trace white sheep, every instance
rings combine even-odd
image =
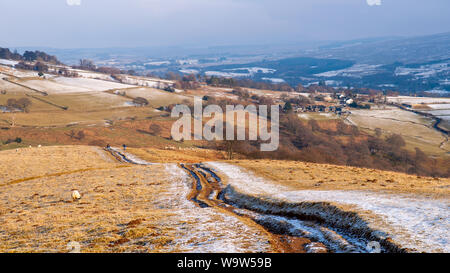
[[[72,193],[72,197],[74,201],[81,199],[81,194],[76,190],[75,189]]]
[[[38,148],[41,148],[43,146],[39,145],[38,144]]]

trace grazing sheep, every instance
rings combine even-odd
[[[38,148],[41,148],[43,146],[39,145],[38,144]]]
[[[75,189],[72,193],[72,197],[74,201],[81,199],[81,194],[76,190]]]

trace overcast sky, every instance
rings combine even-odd
[[[282,43],[304,41],[331,40],[345,40],[359,38],[387,36],[411,36],[444,32],[450,31],[450,0],[445,0],[0,0],[0,47],[40,46],[61,48],[126,47],[172,45],[196,46],[201,45],[229,45],[267,43]]]

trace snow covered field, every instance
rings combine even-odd
[[[146,78],[134,76],[122,75],[119,77],[121,78],[121,82],[128,84],[142,86],[147,87],[158,88],[162,89],[170,86],[170,87],[174,85],[174,82],[167,80],[160,79],[154,78]]]
[[[63,85],[67,86],[68,93],[72,91],[70,90],[75,90],[72,92],[83,92],[77,90],[85,90],[84,92],[96,91],[102,91],[114,89],[119,89],[130,88],[134,86],[118,83],[107,81],[93,79],[83,78],[74,78],[58,77],[53,80]]]
[[[32,80],[26,80],[19,83],[23,85],[35,89],[46,92],[50,94],[73,93],[80,93],[93,92],[104,91],[112,89],[121,89],[133,87],[133,86],[123,84],[100,80],[81,78],[54,77],[53,79],[49,80],[38,80],[40,79]]]
[[[276,70],[275,69],[256,67],[243,67],[243,68],[225,69],[227,71],[232,71],[247,70],[249,75],[253,75],[257,73],[267,74],[271,74],[276,72]]]
[[[228,183],[243,193],[255,196],[262,196],[295,203],[306,202],[329,202],[352,206],[358,211],[368,211],[381,218],[382,222],[374,219],[371,223],[376,229],[387,233],[393,240],[404,248],[408,248],[414,251],[437,252],[450,252],[450,237],[449,233],[450,225],[450,199],[444,199],[439,200],[409,195],[390,194],[365,191],[324,191],[304,190],[300,191],[284,186],[277,185],[239,167],[225,163],[212,162],[208,164],[218,171],[228,176]]]
[[[251,75],[248,73],[241,73],[229,72],[211,71],[207,71],[206,70],[205,75],[209,76],[224,77],[232,77],[230,78],[239,77],[248,77]]]
[[[427,104],[435,104],[446,103],[450,103],[450,98],[442,98],[422,97],[421,97],[401,96],[397,96],[399,97],[389,97],[387,98],[389,102],[401,103],[418,104],[422,104],[420,103]]]
[[[379,70],[380,65],[357,64],[356,64],[351,67],[344,69],[332,71],[325,72],[323,73],[317,74],[314,76],[323,77],[338,77],[336,76],[345,77],[354,77],[358,78],[364,76],[372,75],[377,73]]]
[[[417,78],[428,78],[432,76],[435,76],[436,74],[445,72],[450,71],[450,63],[446,62],[443,62],[439,63],[425,65],[421,65],[419,68],[398,67],[395,72],[396,76],[414,75]]]
[[[264,80],[269,81],[276,84],[279,83],[284,83],[285,81],[284,79],[278,78],[269,78],[265,77],[261,79]]]
[[[5,65],[9,65],[13,66],[17,64],[19,62],[15,61],[3,59],[0,59],[0,64]]]
[[[179,70],[181,73],[188,74],[198,74],[199,72],[198,70],[194,69],[183,69]]]
[[[114,80],[109,74],[105,74],[92,72],[80,70],[69,69],[69,70],[74,71],[80,76],[84,78],[97,79],[105,80],[110,81],[114,81]]]
[[[433,108],[435,110],[446,110],[450,109],[450,104],[430,104],[429,107]]]

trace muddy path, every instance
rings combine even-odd
[[[312,219],[305,219],[298,215],[284,215],[270,211],[265,211],[257,207],[261,200],[255,200],[256,207],[239,205],[241,197],[235,198],[230,193],[230,189],[216,171],[207,165],[199,163],[199,164],[178,164],[192,179],[191,189],[186,198],[194,203],[200,209],[210,208],[215,209],[224,214],[235,217],[241,222],[266,234],[274,252],[281,253],[315,253],[338,252],[369,252],[367,246],[370,240],[366,237],[353,234],[343,229],[333,227]],[[115,159],[125,164],[146,165],[153,164],[135,158],[118,149],[104,149],[111,154]],[[381,252],[402,252],[397,249],[382,246]]]
[[[250,227],[258,229],[265,233],[274,251],[278,253],[303,253],[308,252],[307,249],[315,249],[311,252],[327,252],[326,248],[323,244],[311,242],[309,239],[296,236],[290,236],[286,234],[278,234],[271,231],[251,218],[248,212],[244,213],[232,205],[224,202],[223,195],[223,190],[222,179],[210,169],[201,164],[179,164],[178,166],[186,172],[192,179],[192,187],[190,192],[186,198],[196,204],[199,209],[208,208],[213,208],[224,214],[231,215]],[[114,148],[106,148],[105,151],[118,161],[125,164],[144,165],[151,165],[153,164],[140,160],[136,160],[132,158],[124,151]]]
[[[312,243],[309,239],[301,237],[293,236],[286,234],[278,234],[268,229],[268,227],[257,222],[250,216],[250,212],[245,213],[231,204],[225,202],[223,195],[224,195],[224,187],[221,183],[222,181],[220,177],[210,169],[202,164],[180,164],[180,167],[186,171],[194,180],[192,190],[188,196],[188,199],[196,203],[200,208],[211,207],[216,209],[223,213],[231,215],[248,225],[261,230],[266,233],[271,244],[276,252],[283,253],[305,253],[309,245],[314,244],[315,249],[320,249],[320,252],[326,252],[326,248],[325,245]]]

